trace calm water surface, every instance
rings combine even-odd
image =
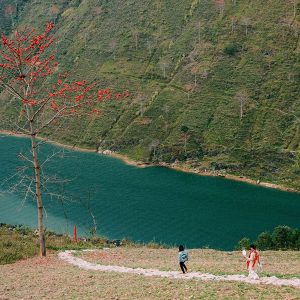
[[[126,165],[119,160],[97,154],[65,150],[64,159],[56,158],[44,168],[48,173],[72,180],[64,187],[64,194],[72,199],[63,203],[48,197],[45,200],[47,229],[64,233],[72,233],[73,225],[77,225],[79,234],[87,235],[93,223],[91,213],[95,216],[98,226],[98,234],[114,239],[126,237],[136,241],[147,242],[152,240],[173,245],[181,243],[190,248],[205,246],[229,250],[244,236],[254,237],[262,231],[269,230],[278,225],[287,225],[300,228],[300,195],[251,185],[219,178],[198,176],[159,167],[152,167],[141,169]],[[0,223],[25,224],[33,227],[37,226],[36,206],[33,200],[24,201],[20,194],[7,194],[5,186],[0,187]],[[28,153],[30,143],[29,139],[1,136],[0,141],[1,168],[0,177],[1,181],[14,174],[22,162],[16,157],[19,152]],[[44,144],[41,155],[50,154],[61,149],[52,145]],[[55,188],[55,192],[59,192],[60,188]]]

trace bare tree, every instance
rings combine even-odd
[[[152,54],[153,42],[149,39],[148,38],[146,43],[149,55],[151,55]]]
[[[117,43],[116,39],[112,39],[109,44],[109,51],[112,52],[113,56],[114,61],[116,57],[116,53]]]
[[[199,73],[199,66],[196,65],[192,67],[191,72],[194,76],[194,87],[198,86],[197,85],[197,76]]]
[[[248,34],[248,30],[249,26],[251,23],[251,21],[249,17],[242,17],[241,22],[241,24],[245,26],[245,33],[247,37]]]
[[[53,22],[55,25],[57,18],[58,14],[59,16],[60,11],[59,7],[57,5],[53,5],[49,8],[48,13],[48,15],[50,19],[49,21]]]
[[[132,35],[134,40],[135,46],[136,51],[138,49],[139,35],[139,30],[137,28],[133,28],[132,31]]]
[[[198,36],[198,43],[200,43],[201,39],[201,22],[199,21],[197,22]]]
[[[162,68],[163,73],[163,77],[166,78],[166,70],[169,65],[168,61],[164,59],[162,59],[159,63],[161,70]]]
[[[95,189],[93,188],[89,188],[86,194],[87,194],[87,198],[79,198],[79,201],[81,205],[85,208],[91,217],[93,225],[92,227],[89,227],[89,233],[93,236],[95,236],[97,233],[97,221],[92,209],[91,204],[91,200],[93,196],[94,194],[95,196]]]
[[[234,98],[239,103],[240,111],[240,117],[241,121],[244,115],[244,111],[248,102],[249,102],[249,98],[247,92],[243,90],[237,92]]]
[[[194,89],[194,85],[190,83],[188,83],[184,85],[184,89],[186,94],[187,94],[188,98],[189,101],[190,98],[190,94],[193,90]]]
[[[297,14],[297,8],[298,0],[289,0],[287,1],[293,5],[293,17],[295,18]]]
[[[237,22],[235,17],[233,17],[235,16],[231,17],[231,33],[234,33],[235,31],[236,26],[236,22]]]
[[[203,79],[207,79],[209,74],[209,72],[206,68],[201,74],[201,78]]]
[[[88,32],[85,31],[84,34],[84,47],[86,50],[87,46],[88,36]]]
[[[17,10],[16,5],[8,5],[4,7],[4,13],[5,15],[10,17],[11,18],[11,22],[12,26],[11,27],[13,28],[15,24],[14,19],[14,18],[16,15]]]
[[[140,107],[139,108],[138,114],[139,113],[141,117],[143,117],[145,110],[145,95],[141,93],[138,93],[135,98],[134,101],[134,102],[138,103]]]
[[[152,140],[152,141],[149,145],[149,150],[152,155],[153,152],[153,156],[154,160],[158,159],[156,157],[156,152],[158,145],[159,147],[160,141],[157,139],[154,140]]]
[[[164,104],[162,108],[163,116],[165,124],[165,129],[167,133],[168,131],[169,126],[168,119],[170,111],[170,106],[168,104]]]
[[[216,7],[219,11],[220,15],[223,15],[224,14],[225,4],[225,0],[214,0],[215,5]]]
[[[91,11],[92,15],[93,16],[95,17],[100,15],[104,12],[103,11],[102,7],[98,6],[94,6],[96,7],[93,7]]]
[[[184,146],[185,156],[187,153],[187,143],[189,136],[189,127],[185,126],[187,125],[182,125],[180,129],[181,132],[184,140]]]
[[[38,149],[39,143],[36,137],[45,132],[50,126],[57,127],[61,126],[61,121],[74,116],[81,116],[94,114],[99,115],[99,105],[97,100],[101,101],[104,97],[109,100],[111,93],[108,89],[97,91],[97,97],[92,97],[94,96],[92,92],[96,84],[88,84],[86,80],[68,83],[66,74],[57,74],[56,70],[58,63],[55,59],[55,53],[51,49],[55,39],[52,34],[54,26],[53,23],[48,23],[43,33],[37,35],[34,29],[22,31],[16,31],[12,39],[2,35],[2,48],[0,51],[0,67],[1,71],[0,80],[0,86],[11,98],[8,105],[14,108],[20,108],[20,114],[18,119],[13,122],[18,132],[24,134],[30,138],[31,142],[31,152],[32,158],[27,160],[31,163],[34,179],[32,184],[37,204],[39,237],[40,241],[40,255],[46,256],[45,233],[43,222],[43,210],[44,208],[42,196],[43,190],[41,168]],[[49,83],[51,78],[53,83]]]

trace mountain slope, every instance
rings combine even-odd
[[[18,8],[14,13],[7,13],[8,0],[2,0],[1,28],[8,33],[13,22],[19,26],[26,24],[41,28],[46,21],[53,20],[56,25],[58,59],[61,63],[60,70],[68,70],[73,77],[98,80],[113,88],[128,88],[132,95],[129,101],[118,101],[107,104],[102,119],[71,120],[60,131],[51,134],[52,138],[67,143],[94,148],[110,149],[126,154],[133,159],[156,162],[184,161],[198,169],[207,169],[247,176],[256,179],[278,183],[300,189],[300,135],[299,54],[300,4],[294,5],[294,1],[270,0],[234,1],[210,0],[164,1],[154,0],[143,1],[135,0],[123,1],[87,0],[59,1],[17,0]],[[2,118],[0,127],[12,130],[9,120],[16,113],[7,108],[6,101],[1,97],[4,102],[0,111]]]

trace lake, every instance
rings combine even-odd
[[[182,244],[189,248],[207,247],[227,250],[231,250],[243,236],[254,238],[262,231],[271,230],[278,225],[286,225],[300,228],[300,194],[280,191],[216,177],[200,176],[160,167],[137,168],[125,164],[120,160],[94,153],[65,150],[49,162],[44,167],[46,174],[69,180],[63,185],[48,184],[49,193],[63,194],[67,199],[56,199],[47,195],[44,200],[45,210],[45,222],[47,229],[62,233],[72,234],[74,224],[76,224],[79,235],[84,236],[88,235],[93,224],[93,215],[97,223],[97,234],[113,239],[121,239],[125,237],[135,241],[144,242],[154,241],[174,245]],[[37,227],[36,203],[31,199],[25,199],[21,192],[7,193],[8,183],[0,186],[0,223],[23,224],[33,227]],[[19,152],[29,153],[30,139],[7,136],[0,136],[1,167],[0,178],[1,182],[18,171],[24,162],[17,158]],[[43,144],[41,154],[43,159],[63,149],[49,144]],[[12,178],[9,182],[10,187],[18,179]]]

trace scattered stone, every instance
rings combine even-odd
[[[102,265],[88,262],[78,257],[73,256],[74,251],[65,251],[58,254],[59,258],[65,261],[70,264],[74,265],[86,270],[91,270],[109,272],[129,273],[134,274],[148,276],[157,276],[167,278],[186,280],[196,279],[206,281],[235,281],[248,283],[253,284],[262,284],[280,286],[291,286],[295,287],[300,288],[300,278],[282,279],[278,278],[274,276],[270,277],[262,277],[258,279],[252,279],[244,275],[217,275],[195,272],[189,272],[183,276],[182,272],[174,271],[163,271],[156,269],[152,269],[134,268],[124,267],[113,265]]]

